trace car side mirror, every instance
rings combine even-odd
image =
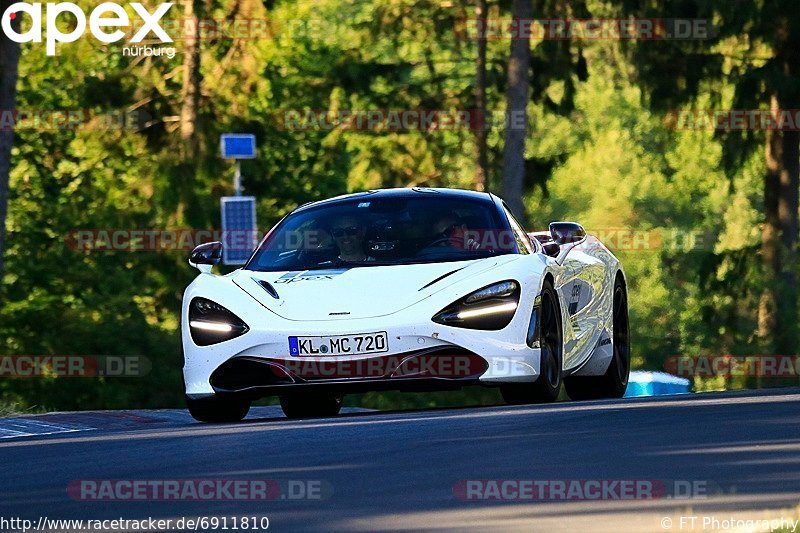
[[[577,243],[583,240],[586,236],[586,232],[582,226],[573,222],[551,222],[549,228],[553,241],[560,246]]]
[[[557,257],[560,252],[560,246],[554,242],[550,241],[542,245],[543,250],[545,254],[551,257]]]
[[[547,232],[531,232],[527,234],[532,243],[537,243],[541,246],[544,253],[551,257],[557,257],[560,252],[560,245],[553,241],[553,238],[549,231]]]
[[[221,242],[216,241],[199,245],[190,253],[189,264],[204,273],[209,273],[214,265],[218,264],[222,257],[222,250],[223,246]]]

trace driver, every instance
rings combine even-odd
[[[358,217],[351,215],[343,215],[334,219],[331,227],[330,232],[339,250],[338,259],[348,262],[362,262],[375,261],[375,258],[367,255],[364,250],[364,244],[366,229],[363,223]]]
[[[476,242],[471,238],[467,238],[466,233],[467,227],[457,213],[448,210],[438,216],[434,221],[432,227],[434,234],[434,241],[428,246],[433,247],[446,247],[456,249],[474,250],[478,247]]]

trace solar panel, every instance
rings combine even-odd
[[[221,210],[223,241],[223,265],[241,265],[246,263],[257,243],[257,235],[255,197],[248,196],[221,197]]]

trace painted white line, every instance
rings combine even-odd
[[[41,422],[34,420],[18,418],[11,418],[9,419],[0,419],[0,439],[6,439],[13,438],[76,432],[94,430],[97,428],[75,424],[58,424]]]
[[[15,430],[9,429],[0,428],[0,438],[9,438],[19,436],[24,436],[28,435],[27,433]]]

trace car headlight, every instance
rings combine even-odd
[[[509,280],[490,285],[474,292],[455,302],[439,312],[431,319],[435,322],[450,326],[482,330],[501,330],[511,322],[518,306],[520,294],[519,284],[515,281]]]
[[[242,335],[249,330],[248,326],[238,317],[226,308],[206,298],[196,297],[190,302],[189,311],[189,327],[192,340],[199,346],[206,346],[232,339]]]

